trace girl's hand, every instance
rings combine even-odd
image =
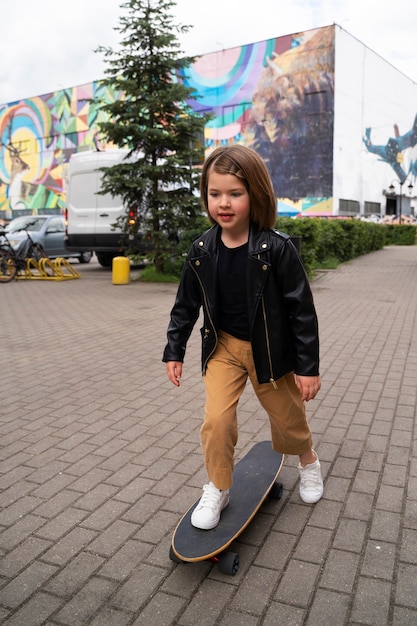
[[[180,385],[180,381],[182,374],[182,362],[168,361],[166,364],[166,369],[169,380],[176,386],[179,387]]]
[[[314,399],[321,387],[321,381],[319,376],[302,376],[295,374],[295,382],[300,392],[302,400],[306,402],[310,400]]]

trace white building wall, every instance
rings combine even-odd
[[[383,159],[388,155],[376,154],[372,151],[376,145],[383,152],[390,138],[395,138],[397,133],[400,137],[412,129],[417,112],[417,84],[400,72],[390,64],[340,27],[336,27],[334,152],[333,191],[335,213],[338,213],[339,199],[351,199],[360,201],[360,213],[364,212],[365,201],[380,203],[382,213],[385,213],[386,197],[383,192],[393,183],[398,194],[400,172]],[[403,187],[403,213],[410,212],[410,202],[407,198],[409,182],[415,183],[415,176],[410,170],[410,164],[417,159],[417,146],[404,149],[396,156],[408,178]],[[367,128],[371,129],[369,137],[373,147],[369,149],[364,141]]]

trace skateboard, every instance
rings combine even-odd
[[[239,555],[227,550],[234,540],[245,530],[260,508],[267,496],[280,499],[283,492],[283,486],[277,479],[283,466],[284,456],[274,451],[270,441],[264,441],[254,445],[249,451],[235,466],[229,504],[222,512],[218,526],[210,530],[203,530],[193,527],[190,520],[193,511],[199,502],[200,498],[193,504],[180,520],[173,532],[169,556],[171,560],[178,563],[211,560],[217,563],[220,571],[226,574],[233,575],[237,573],[239,565]]]

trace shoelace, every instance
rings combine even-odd
[[[304,487],[310,487],[308,486],[316,487],[319,480],[319,474],[320,470],[319,467],[315,467],[308,470],[303,470],[301,474],[301,481]]]
[[[211,490],[209,485],[204,485],[203,490],[203,494],[201,498],[199,506],[204,507],[208,507],[212,509],[218,507],[221,498],[221,494],[215,492]]]

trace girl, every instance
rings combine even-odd
[[[192,516],[191,523],[198,528],[211,529],[218,524],[222,510],[227,506],[233,477],[234,449],[237,442],[237,405],[249,377],[257,397],[269,416],[273,448],[280,453],[299,455],[300,497],[306,503],[318,502],[324,492],[318,456],[312,448],[312,437],[306,418],[304,403],[314,398],[320,389],[318,323],[309,283],[297,251],[287,235],[273,230],[276,219],[276,198],[266,166],[256,152],[240,145],[216,148],[204,163],[200,185],[201,198],[213,226],[194,242],[186,260],[167,332],[168,339],[163,356],[169,380],[176,386],[180,385],[186,346],[202,305],[204,314],[202,333],[202,365],[206,394],[205,414],[201,432],[203,451],[208,480],[199,503]]]

